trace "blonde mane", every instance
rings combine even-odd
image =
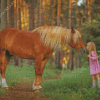
[[[53,47],[55,49],[56,48],[60,48],[70,41],[71,37],[71,33],[72,35],[71,30],[72,29],[68,29],[58,26],[42,26],[40,27],[39,27],[33,30],[32,32],[38,31],[41,36],[41,40],[45,42],[44,43],[47,45],[50,45],[52,49]],[[74,43],[76,43],[78,38],[82,36],[80,35],[79,31],[75,30],[75,34],[73,35],[73,39]]]

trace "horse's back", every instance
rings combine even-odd
[[[8,41],[7,40],[8,39],[8,36],[10,37],[11,40],[12,35],[11,35],[13,30],[15,33],[16,29],[13,28],[5,28],[5,29],[3,29],[2,31],[0,31],[0,48],[2,50],[3,49],[4,50],[6,48],[6,44]],[[9,35],[10,35],[10,36]]]
[[[33,31],[26,31],[20,30],[13,28],[7,28],[3,30],[0,32],[0,49],[7,51],[5,50],[8,50],[9,51],[11,55],[17,56],[23,58],[35,58],[36,56],[42,54],[40,53],[46,54],[44,53],[48,52],[49,48],[51,50],[49,47],[44,44],[41,40],[40,34],[36,31],[32,32]]]
[[[25,33],[26,31],[19,30],[14,28],[5,28],[4,30],[0,31],[0,47],[1,49],[7,49],[12,46],[13,43],[16,38],[16,36],[17,36],[17,41],[21,41],[21,40],[25,36]],[[21,36],[21,39],[20,39]],[[18,36],[17,35],[18,35]],[[26,36],[27,37],[27,36]]]

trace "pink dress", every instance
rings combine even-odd
[[[91,51],[89,55],[93,58],[89,58],[90,62],[90,75],[94,75],[98,73],[100,73],[99,68],[99,64],[97,56],[95,52],[93,51]]]

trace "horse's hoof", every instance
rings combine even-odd
[[[33,86],[32,89],[35,90],[39,90],[43,88],[40,86]]]

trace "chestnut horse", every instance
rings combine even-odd
[[[24,31],[13,28],[7,28],[1,31],[0,32],[0,63],[1,81],[1,86],[7,88],[8,86],[6,82],[5,76],[5,72],[10,59],[13,55],[17,57],[24,58],[29,58],[34,59],[35,57],[35,79],[33,83],[33,90],[39,89],[43,88],[41,86],[41,78],[43,71],[44,68],[46,63],[51,55],[54,49],[60,49],[64,44],[68,43],[69,45],[82,53],[85,53],[85,46],[81,38],[80,32],[74,29],[75,28],[68,29],[57,26],[42,26],[30,31]]]

